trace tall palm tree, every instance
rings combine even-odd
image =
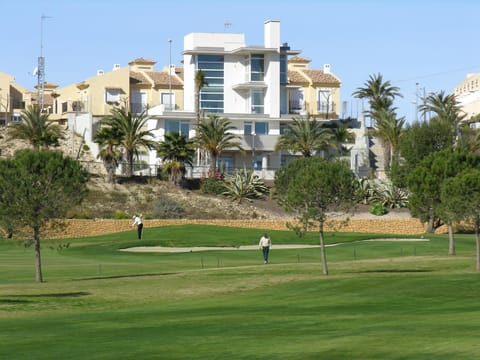
[[[194,82],[195,98],[195,114],[197,123],[197,127],[200,122],[201,117],[200,112],[201,108],[200,103],[200,94],[201,90],[204,86],[208,86],[208,83],[206,82],[204,72],[201,70],[197,70],[195,74]]]
[[[63,131],[60,126],[50,121],[49,120],[49,113],[43,113],[38,105],[30,105],[27,109],[22,111],[22,120],[20,123],[11,125],[8,130],[8,136],[12,139],[20,139],[28,141],[34,150],[47,149],[52,146],[56,147],[59,146],[59,140],[63,138]]]
[[[240,140],[240,136],[231,132],[231,130],[235,129],[227,118],[221,118],[215,114],[210,114],[207,120],[199,124],[198,130],[195,139],[196,145],[201,149],[207,151],[210,156],[210,173],[213,174],[217,171],[217,157],[225,150],[231,148],[236,148],[243,151]]]
[[[390,81],[384,81],[382,75],[379,73],[375,75],[370,75],[369,80],[364,83],[364,87],[358,88],[352,95],[357,98],[362,99],[367,99],[369,104],[369,109],[365,112],[373,121],[375,125],[372,134],[380,138],[382,144],[386,171],[390,170],[391,160],[393,155],[392,142],[392,137],[394,132],[393,129],[397,129],[398,125],[403,126],[404,120],[396,119],[395,108],[392,103],[396,97],[402,97],[398,87],[391,85]]]
[[[303,157],[313,157],[317,151],[324,151],[336,147],[334,136],[332,130],[328,128],[309,116],[306,118],[294,118],[292,123],[289,123],[284,134],[280,135],[275,146],[275,150],[288,150],[301,153]]]
[[[381,109],[375,112],[376,119],[376,127],[370,133],[381,140],[384,151],[385,170],[389,170],[393,162],[397,163],[399,159],[399,149],[402,130],[405,123],[405,118],[398,118],[395,112],[391,110]]]
[[[193,159],[195,151],[193,141],[176,132],[165,134],[165,138],[164,141],[159,143],[157,147],[157,156],[162,158],[163,161],[166,162],[165,166],[170,175],[170,181],[178,184],[178,179],[184,175],[185,171],[185,165],[192,166]]]
[[[124,150],[127,163],[127,169],[126,176],[131,177],[133,173],[133,169],[134,157],[139,158],[139,153],[143,150],[156,149],[156,143],[153,139],[153,133],[145,128],[148,118],[146,110],[140,114],[136,115],[133,114],[124,107],[118,108],[116,107],[111,110],[111,115],[102,119],[101,123],[104,125],[110,126],[120,133],[120,147]]]
[[[452,147],[458,142],[460,133],[460,123],[466,118],[466,114],[463,114],[454,94],[447,95],[443,90],[437,93],[431,93],[424,99],[423,104],[420,108],[421,113],[424,115],[430,112],[434,113],[438,121],[448,124],[451,128],[452,132]]]
[[[370,109],[366,112],[376,121],[375,112],[382,109],[389,110],[394,110],[393,103],[395,97],[402,97],[398,87],[391,85],[390,81],[384,81],[382,76],[379,72],[378,74],[369,76],[369,80],[364,83],[364,87],[357,88],[357,89],[352,95],[357,98],[362,99],[367,99],[369,104]]]
[[[200,94],[201,90],[204,86],[208,86],[208,83],[206,82],[204,72],[201,70],[197,70],[195,74],[194,80],[195,102],[194,100],[195,112],[196,123],[197,131],[201,120],[201,113]],[[205,161],[205,154],[202,155],[200,149],[196,149],[197,166],[199,166],[203,158]]]
[[[94,138],[94,142],[99,143],[100,151],[98,156],[103,162],[108,175],[108,182],[114,183],[115,170],[116,170],[122,157],[122,153],[120,149],[121,141],[121,135],[117,128],[111,127],[103,127],[95,134]]]

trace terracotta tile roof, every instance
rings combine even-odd
[[[158,85],[163,85],[168,86],[170,83],[170,78],[167,72],[146,72],[146,73],[154,82],[156,87]],[[172,86],[181,86],[183,85],[181,81],[179,81],[175,75],[171,75],[171,82]]]
[[[288,60],[288,63],[296,62],[297,63],[310,63],[311,61],[312,60],[299,56],[294,56]]]
[[[341,81],[333,75],[331,74],[326,74],[321,70],[316,70],[302,69],[302,72],[310,78],[314,84],[322,83],[323,84],[327,83],[330,84],[340,85]]]
[[[177,75],[183,82],[184,78],[184,68],[182,67],[176,67],[175,70],[176,77]]]
[[[138,72],[130,71],[130,84],[141,85],[151,85],[151,83],[142,73]]]
[[[128,64],[130,65],[133,64],[147,64],[152,65],[156,63],[156,61],[148,59],[141,57],[139,58],[138,58],[129,62]]]
[[[307,78],[302,74],[298,71],[292,70],[288,70],[288,79],[290,83],[309,83],[309,79]]]

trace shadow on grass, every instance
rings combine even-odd
[[[67,293],[56,293],[34,294],[10,295],[2,295],[0,299],[0,304],[19,304],[32,302],[28,299],[33,298],[72,298],[76,297],[87,296],[91,294],[88,292],[69,292]],[[9,299],[14,298],[16,299]]]
[[[75,279],[72,281],[79,281],[98,280],[119,279],[126,278],[147,277],[163,276],[176,275],[176,273],[151,273],[147,274],[131,274],[121,275],[103,276],[91,277],[85,278]]]
[[[423,273],[432,272],[432,270],[420,269],[378,269],[376,270],[372,270],[358,271],[355,273]]]

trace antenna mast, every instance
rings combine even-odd
[[[40,41],[40,55],[38,58],[37,82],[38,102],[41,111],[42,113],[44,108],[44,104],[45,70],[45,59],[43,55],[43,26],[44,20],[51,17],[42,14],[41,18]]]

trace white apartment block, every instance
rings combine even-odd
[[[270,20],[264,23],[264,44],[260,46],[247,46],[244,34],[232,33],[190,33],[184,37],[183,63],[184,67],[184,102],[182,111],[165,112],[158,107],[152,109],[149,113],[151,117],[150,127],[160,141],[166,132],[177,131],[190,137],[195,136],[195,75],[198,70],[202,70],[208,85],[202,88],[200,95],[200,109],[203,116],[213,113],[229,119],[241,139],[242,146],[245,152],[234,150],[223,152],[219,159],[219,168],[226,171],[236,168],[254,168],[260,177],[267,179],[273,178],[275,170],[289,162],[295,155],[288,152],[275,151],[274,147],[279,136],[293,117],[307,114],[298,112],[298,104],[293,108],[291,101],[294,97],[298,101],[298,93],[313,92],[313,105],[321,104],[326,93],[332,94],[338,104],[340,96],[339,91],[341,82],[330,71],[330,65],[324,66],[328,71],[319,71],[309,70],[305,65],[299,70],[289,69],[289,56],[298,55],[301,51],[291,51],[287,44],[280,41],[280,21]],[[338,114],[330,106],[331,118],[338,118]],[[289,80],[289,76],[296,79],[293,85]],[[355,167],[362,166],[357,159]],[[151,161],[155,160],[156,155],[152,154]],[[203,176],[195,172],[192,176]],[[360,150],[356,150],[356,159]],[[306,103],[301,103],[303,109]],[[308,59],[297,58],[301,61]]]

